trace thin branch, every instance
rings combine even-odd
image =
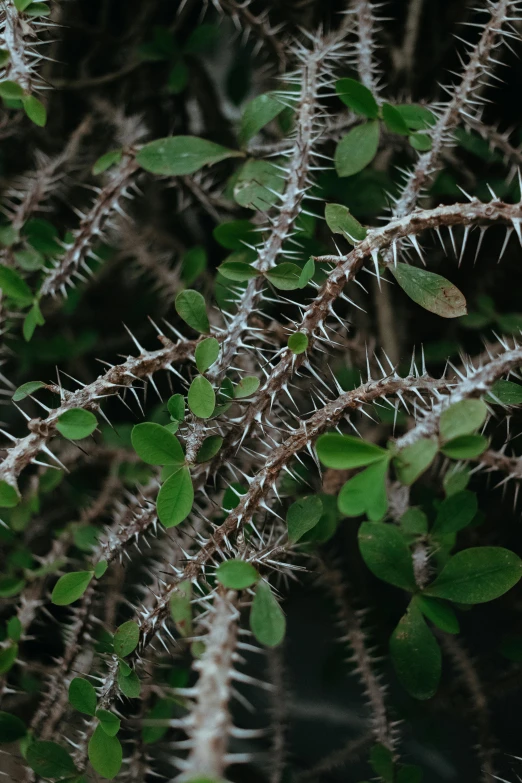
[[[450,395],[444,397],[434,404],[431,410],[424,412],[421,419],[414,428],[398,439],[395,444],[397,449],[400,450],[415,443],[421,439],[431,437],[438,434],[441,414],[451,406],[466,399],[480,398],[486,394],[497,380],[509,374],[522,365],[522,348],[517,346],[512,350],[507,350],[484,366],[478,369],[470,368],[467,376],[455,386]]]
[[[3,431],[4,435],[10,438],[14,443],[7,451],[6,457],[0,466],[0,479],[15,487],[17,478],[23,469],[36,460],[40,450],[52,459],[56,459],[46,444],[56,433],[56,426],[61,415],[72,408],[82,408],[93,411],[99,411],[100,400],[107,396],[118,395],[121,389],[132,387],[137,379],[151,379],[154,373],[165,369],[177,374],[172,364],[193,358],[197,341],[181,341],[173,343],[160,335],[165,348],[151,352],[141,349],[140,356],[128,358],[123,364],[114,366],[96,380],[73,393],[66,392],[53,386],[48,387],[61,393],[62,403],[58,408],[51,410],[45,419],[33,419],[28,422],[29,434],[17,440]]]

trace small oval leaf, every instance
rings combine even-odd
[[[425,309],[445,318],[456,318],[467,314],[467,307],[465,298],[458,288],[443,277],[432,272],[402,263],[387,266],[400,286],[411,299]]]

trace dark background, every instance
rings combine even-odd
[[[65,4],[51,52],[58,62],[45,66],[45,76],[56,89],[48,94],[49,123],[44,131],[24,122],[16,135],[4,138],[0,151],[1,178],[6,187],[13,176],[32,166],[35,149],[56,155],[84,114],[97,110],[95,122],[77,166],[52,204],[52,220],[62,233],[77,223],[71,207],[90,204],[91,192],[84,186],[95,181],[88,171],[98,156],[115,146],[112,121],[117,108],[143,116],[147,139],[185,132],[194,101],[199,109],[204,135],[219,143],[235,146],[234,123],[220,101],[224,94],[231,107],[240,105],[246,97],[274,86],[273,69],[265,47],[259,55],[252,55],[252,38],[245,45],[229,20],[223,19],[211,46],[186,57],[189,73],[188,87],[176,95],[165,87],[172,61],[140,62],[133,68],[139,46],[152,39],[156,27],[172,32],[180,48],[201,20],[201,4],[189,1],[178,17],[175,2],[76,0]],[[113,360],[134,350],[121,322],[125,322],[147,348],[158,347],[146,316],[172,315],[172,298],[156,290],[147,275],[137,274],[130,251],[122,254],[118,234],[109,232],[104,250],[109,260],[98,278],[71,298],[65,308],[48,307],[46,324],[27,345],[12,331],[3,368],[16,385],[34,378],[53,379],[56,365],[84,383],[101,372],[97,359]],[[324,756],[360,734],[366,712],[356,678],[351,677],[334,627],[331,601],[310,575],[300,579],[285,604],[289,625],[284,678],[288,715],[288,761],[294,772],[307,769]],[[474,720],[464,691],[446,660],[440,692],[428,704],[411,700],[398,685],[386,659],[381,665],[395,714],[402,722],[401,758],[424,767],[426,783],[449,781],[476,782],[479,775]],[[509,757],[522,752],[520,728],[522,669],[499,654],[499,642],[506,633],[521,633],[519,588],[495,603],[459,613],[465,644],[477,664],[487,696],[500,776],[514,782],[518,764]],[[476,28],[462,28],[462,21],[477,21],[465,2],[425,0],[414,70],[395,72],[389,50],[401,47],[407,3],[402,0],[385,4],[378,52],[386,95],[402,100],[431,101],[443,97],[437,85],[454,78],[447,73],[460,68],[454,34],[476,37]],[[176,269],[182,251],[199,243],[208,251],[210,269],[222,262],[225,252],[211,236],[216,221],[202,210],[182,209],[179,189],[145,177],[140,183],[143,195],[127,208],[146,246],[168,257],[170,269]],[[491,296],[499,313],[520,313],[521,254],[514,237],[500,266],[497,262],[505,231],[494,228],[487,233],[480,259],[474,266],[475,237],[459,267],[428,239],[434,269],[452,279],[465,293],[472,309],[479,294]],[[432,373],[441,372],[448,354],[457,362],[460,348],[473,354],[481,351],[482,337],[492,338],[490,326],[479,332],[439,319],[411,304],[394,288],[392,298],[403,363],[408,363],[413,345],[425,344]],[[356,596],[355,605],[369,610],[365,623],[379,654],[386,654],[387,641],[404,608],[405,594],[373,578],[360,562],[356,542],[356,521],[346,520],[329,546],[342,560]],[[479,473],[472,482],[487,518],[479,533],[472,528],[465,543],[501,544],[522,551],[519,507],[513,504],[513,488],[492,490],[495,481]],[[456,184],[486,198],[485,183],[490,182],[501,195],[512,193],[506,183],[506,166],[460,150],[457,165],[448,164],[449,180],[438,179],[431,196],[432,203],[462,200]],[[503,130],[513,127],[512,142],[520,141],[521,45],[514,41],[515,54],[503,52],[502,84],[487,95],[495,100],[484,116]],[[343,4],[330,2],[282,2],[252,4],[255,12],[268,10],[273,23],[284,22],[287,35],[298,34],[298,27],[331,29]],[[97,482],[96,471],[72,476],[72,492],[61,494],[58,515],[65,522]],[[357,206],[357,183],[325,184],[326,197],[341,196],[365,224],[375,223],[380,211]],[[317,778],[325,783],[353,783],[371,776],[364,754],[358,767],[355,761]],[[127,410],[110,401],[106,407],[115,426],[130,422]],[[250,767],[233,767],[230,779],[253,782],[263,779]],[[12,408],[4,408],[2,417],[16,434],[25,426]],[[48,656],[57,651],[55,639],[45,638],[33,653]],[[370,301],[368,320],[361,327],[375,334],[375,306]],[[220,19],[211,7],[201,21],[213,24]],[[510,418],[511,433],[520,432],[519,413]],[[216,168],[216,183],[230,172],[226,164]],[[499,422],[496,438],[502,444],[507,424]],[[263,698],[254,690],[249,694],[259,710]],[[390,167],[388,184],[397,183],[397,173]],[[211,275],[200,286],[207,294],[211,289]],[[380,204],[385,212],[386,196],[381,193]],[[241,722],[249,720],[238,707]]]

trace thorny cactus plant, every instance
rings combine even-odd
[[[522,358],[520,304],[522,221],[520,126],[520,0],[453,1],[323,2],[108,0],[1,0],[2,222],[0,226],[3,411],[3,459],[0,469],[2,576],[0,580],[0,769],[8,781],[79,783],[99,780],[292,783],[376,780],[385,783],[519,781],[522,644],[519,504]]]

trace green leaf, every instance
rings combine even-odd
[[[476,494],[467,490],[465,490],[452,495],[444,500],[439,506],[436,519],[432,531],[435,534],[444,534],[457,532],[468,526],[474,518],[478,509],[478,503]]]
[[[21,719],[13,715],[3,711],[0,711],[0,743],[9,743],[14,742],[26,736],[27,732],[26,726]]]
[[[281,290],[294,290],[299,288],[299,282],[301,275],[301,269],[295,264],[288,262],[282,262],[265,272],[265,277],[277,288]]]
[[[216,578],[224,587],[235,590],[242,590],[249,587],[258,581],[259,575],[255,567],[249,563],[239,559],[230,559],[222,562],[218,567],[216,571]]]
[[[492,387],[489,394],[485,398],[487,402],[495,404],[500,404],[509,406],[522,405],[522,385],[502,379],[495,382]]]
[[[15,642],[19,642],[22,635],[23,630],[22,625],[18,617],[15,615],[8,620],[7,625],[7,635],[9,639]]]
[[[273,594],[269,584],[261,580],[257,586],[250,613],[250,627],[256,639],[262,644],[268,647],[274,647],[279,645],[283,641],[286,630],[286,619],[276,599]]]
[[[122,658],[130,654],[136,647],[139,641],[139,627],[137,623],[131,620],[129,620],[118,627],[114,636],[114,650],[117,655]]]
[[[476,457],[483,453],[488,448],[489,440],[486,436],[480,435],[462,435],[445,443],[441,450],[444,455],[457,460],[471,459]]]
[[[47,110],[43,103],[33,95],[27,95],[22,99],[24,110],[28,118],[35,124],[40,127],[45,127],[47,120]]]
[[[14,4],[16,8],[19,12],[23,12],[33,1],[34,0],[14,0]]]
[[[378,115],[379,109],[377,102],[369,89],[359,82],[350,78],[343,78],[336,81],[335,86],[336,92],[343,103],[348,106],[355,112],[371,119],[376,119]]]
[[[287,512],[286,519],[288,530],[288,537],[291,542],[296,542],[306,533],[314,527],[319,521],[323,513],[323,506],[321,498],[314,494],[313,496],[305,497],[299,499],[290,506]]]
[[[30,743],[27,751],[26,760],[31,769],[39,775],[46,778],[56,778],[74,775],[77,771],[74,763],[68,752],[62,747],[54,742],[40,741],[35,741]]]
[[[402,117],[410,130],[426,130],[436,124],[436,117],[430,110],[422,106],[413,104],[395,105],[396,110]]]
[[[508,591],[519,581],[522,575],[522,560],[514,553],[502,547],[473,547],[457,553],[448,562],[435,581],[423,591],[427,595],[447,599],[458,603],[475,604],[494,600]]]
[[[395,766],[392,752],[380,743],[373,746],[370,752],[369,760],[374,772],[387,783],[394,783],[394,768]]]
[[[259,271],[250,264],[242,261],[234,261],[230,260],[224,262],[218,267],[218,271],[227,279],[238,282],[245,282],[260,275]]]
[[[94,575],[96,579],[100,579],[105,573],[108,567],[108,563],[106,560],[102,560],[94,565]]]
[[[450,496],[467,488],[471,477],[469,469],[465,467],[459,467],[453,466],[443,478],[443,485],[446,496]],[[441,450],[444,454],[444,449]]]
[[[388,506],[386,487],[386,481],[389,463],[387,459],[382,459],[368,467],[363,471],[347,481],[343,486],[338,497],[338,508],[343,515],[351,517],[359,516],[366,513],[370,521],[377,521],[383,518],[386,513]]]
[[[444,318],[454,318],[466,315],[467,309],[465,297],[454,285],[443,277],[432,272],[402,263],[394,265],[390,264],[388,268],[400,286],[411,299],[423,308]]]
[[[400,111],[389,103],[384,103],[382,107],[382,112],[383,120],[389,130],[393,133],[401,135],[410,135],[410,130]]]
[[[113,779],[118,773],[121,767],[122,761],[122,750],[121,745],[117,737],[111,737],[105,733],[101,725],[98,725],[95,730],[89,742],[88,749],[88,757],[94,769],[103,777],[109,779]]]
[[[390,651],[392,659],[398,678],[409,693],[416,699],[423,700],[431,698],[435,693],[439,683],[441,671],[441,654],[439,646],[435,638],[426,623],[419,608],[412,601],[406,613],[401,619],[390,640]]]
[[[29,396],[39,389],[46,386],[46,384],[40,381],[31,381],[24,384],[17,388],[13,395],[12,400],[17,402]]]
[[[411,485],[426,471],[433,461],[438,451],[438,443],[433,439],[421,439],[401,450],[394,460],[394,464],[398,480],[405,485]]]
[[[170,608],[172,617],[178,631],[184,638],[192,635],[192,586],[190,580],[185,580],[176,587],[171,595],[170,602]]]
[[[4,295],[10,298],[22,307],[32,304],[34,297],[26,282],[20,277],[16,271],[8,267],[0,265],[0,288]]]
[[[183,421],[185,414],[185,400],[183,395],[179,394],[173,394],[169,399],[167,405],[168,410],[170,415],[174,420],[179,421]]]
[[[315,273],[315,262],[313,257],[310,257],[306,263],[301,271],[298,282],[298,288],[304,288],[309,282],[313,277]]]
[[[309,342],[308,337],[305,333],[301,332],[295,332],[289,336],[288,342],[288,346],[292,353],[298,355],[303,353],[307,350]]]
[[[29,16],[35,17],[44,16],[49,16],[51,12],[50,7],[46,3],[42,2],[32,2],[26,9],[25,13]]]
[[[104,172],[112,166],[120,163],[123,156],[123,150],[120,148],[107,152],[97,159],[92,168],[93,175],[98,175]]]
[[[279,201],[279,194],[283,193],[285,182],[283,172],[275,164],[265,160],[248,160],[241,168],[236,178],[233,191],[234,199],[240,206],[258,211],[265,211],[275,206]]]
[[[224,437],[217,435],[206,437],[197,453],[196,463],[203,463],[212,459],[219,451],[223,443]]]
[[[0,507],[5,508],[12,508],[18,505],[21,499],[17,489],[9,484],[5,480],[0,480]]]
[[[209,333],[210,327],[206,309],[205,299],[199,292],[188,289],[177,295],[175,302],[175,308],[179,316],[193,329],[201,333]]]
[[[0,51],[0,68],[4,68],[6,66],[10,59],[10,53],[7,49],[1,48]]]
[[[181,262],[180,275],[181,279],[185,285],[190,287],[205,270],[207,266],[207,254],[205,249],[200,246],[196,246],[184,252]]]
[[[104,732],[110,737],[115,737],[119,731],[121,722],[119,718],[113,713],[104,709],[97,709],[95,714],[100,722],[100,725]]]
[[[232,250],[241,251],[245,250],[245,244],[256,245],[259,241],[259,236],[256,232],[255,227],[250,221],[243,219],[222,223],[215,228],[212,235],[219,244],[227,249]]]
[[[143,146],[136,154],[136,162],[149,173],[172,176],[184,176],[192,174],[207,165],[211,165],[227,158],[241,156],[242,153],[224,147],[207,140],[192,136],[172,136],[153,141]]]
[[[14,253],[14,257],[18,266],[19,266],[26,271],[35,271],[41,269],[45,264],[45,259],[43,254],[34,249],[31,248],[18,251]]]
[[[159,519],[165,527],[169,528],[178,525],[187,517],[191,510],[194,499],[194,492],[192,482],[188,468],[182,467],[169,477],[160,489],[157,500],[157,511]]]
[[[330,230],[334,233],[341,234],[353,244],[366,238],[367,231],[351,214],[348,208],[339,204],[327,204],[325,207],[325,219]]]
[[[16,100],[24,98],[24,92],[22,87],[13,81],[8,80],[4,80],[0,82],[0,97],[10,100],[14,99]]]
[[[0,677],[8,672],[9,672],[12,667],[17,659],[18,653],[18,644],[14,643],[8,647],[0,650]]]
[[[148,464],[157,465],[182,465],[185,461],[185,456],[181,445],[178,439],[164,427],[158,424],[150,422],[144,422],[133,427],[131,435],[132,446],[140,458]]]
[[[415,133],[410,136],[409,141],[410,145],[415,149],[420,152],[426,152],[432,149],[432,141],[431,137],[424,133]]]
[[[36,327],[44,324],[45,320],[42,314],[39,306],[36,301],[25,317],[23,324],[23,335],[26,342],[29,342],[32,338]]]
[[[79,571],[66,574],[59,578],[51,594],[51,600],[53,604],[61,606],[69,605],[79,599],[84,593],[93,577],[93,571]]]
[[[266,93],[256,97],[247,104],[243,112],[238,133],[238,139],[241,146],[245,146],[262,128],[274,119],[282,112],[285,107],[272,93]]]
[[[509,660],[518,663],[522,662],[522,637],[515,634],[508,634],[502,641],[498,649],[501,654]]]
[[[152,744],[162,739],[168,730],[168,726],[154,725],[146,725],[145,721],[166,721],[172,718],[174,703],[172,699],[163,698],[158,701],[146,716],[142,731],[142,740],[144,744]]]
[[[69,686],[68,695],[69,702],[75,709],[84,714],[94,716],[96,712],[97,697],[95,689],[89,681],[79,677],[75,677],[71,682]]]
[[[234,398],[239,399],[252,396],[256,392],[260,385],[260,379],[254,376],[245,376],[234,388]]]
[[[334,157],[336,170],[339,177],[346,177],[351,176],[361,171],[372,162],[378,150],[380,134],[380,128],[378,120],[372,120],[354,128],[338,143]]]
[[[383,459],[388,455],[387,451],[373,444],[356,437],[334,433],[327,433],[319,437],[316,444],[317,455],[322,463],[327,467],[337,469],[348,469],[365,466]]]
[[[396,781],[395,783],[422,783],[423,777],[423,772],[420,767],[413,765],[403,765],[397,770]]]
[[[8,598],[16,595],[21,592],[25,585],[25,580],[22,578],[5,576],[7,577],[0,577],[0,598]]]
[[[216,403],[216,398],[214,390],[211,383],[203,376],[199,375],[193,380],[189,389],[187,398],[189,407],[192,413],[199,418],[206,419],[212,416]]]
[[[141,690],[141,684],[138,676],[135,671],[131,671],[127,676],[123,676],[120,669],[118,673],[118,686],[123,694],[128,698],[139,698]]]
[[[380,522],[363,522],[359,529],[358,536],[359,546],[363,560],[374,575],[390,584],[409,591],[414,591],[416,587],[411,553],[402,534],[398,528],[393,525]]]
[[[174,64],[169,73],[167,83],[168,90],[171,94],[178,95],[185,89],[188,83],[189,75],[189,68],[184,60],[180,59],[177,63]]]
[[[92,412],[79,408],[72,408],[60,415],[55,428],[65,437],[72,440],[82,439],[92,434],[97,426],[97,420],[95,416]]]
[[[410,507],[402,516],[400,519],[400,526],[404,533],[415,535],[425,535],[428,531],[428,519],[425,513],[420,508],[414,507]]]
[[[440,425],[439,429],[441,438],[445,441],[456,438],[463,435],[467,435],[472,433],[481,427],[487,416],[487,406],[482,400],[476,399],[467,399],[456,403],[442,412],[440,419]]]
[[[208,337],[197,344],[195,351],[195,358],[198,371],[203,374],[212,366],[219,356],[220,345],[217,339],[213,337]]]
[[[446,603],[424,596],[419,595],[414,598],[415,602],[424,615],[435,625],[443,631],[453,634],[459,633],[460,629],[458,620],[451,606]]]

